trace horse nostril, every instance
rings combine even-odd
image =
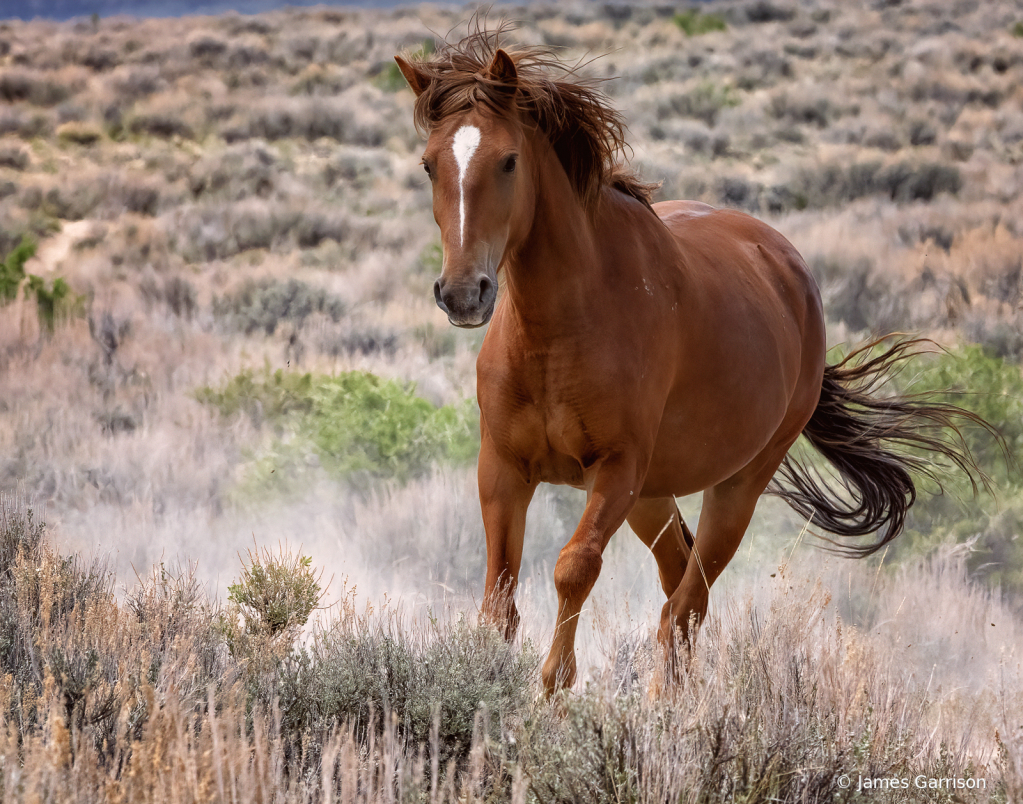
[[[481,306],[487,306],[493,298],[496,291],[495,290],[493,281],[487,276],[482,276],[479,282],[479,299]]]
[[[436,303],[444,312],[449,311],[442,298],[441,280],[437,279],[434,284],[434,291]]]

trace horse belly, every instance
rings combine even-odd
[[[716,402],[698,409],[687,405],[678,407],[668,406],[659,429],[642,494],[649,497],[689,495],[713,486],[733,476],[760,454],[771,441],[787,417],[788,396],[780,386],[771,393],[761,386],[758,394],[712,394],[705,397]]]

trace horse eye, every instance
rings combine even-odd
[[[423,163],[423,167],[428,176],[432,178],[432,173],[430,167],[427,163]]]
[[[515,171],[517,163],[517,156],[513,155],[507,158],[503,166],[503,171],[507,173],[511,173]]]

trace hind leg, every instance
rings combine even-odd
[[[691,557],[687,564],[683,578],[662,609],[661,631],[667,638],[665,642],[666,658],[670,667],[674,667],[676,655],[675,636],[680,635],[685,645],[691,640],[690,621],[698,625],[706,615],[710,588],[733,557],[748,527],[760,496],[767,486],[795,438],[775,445],[734,476],[705,491],[699,523]]]
[[[627,516],[627,521],[637,536],[651,551],[657,563],[661,585],[666,597],[671,597],[683,579],[694,538],[682,519],[674,499],[670,497],[641,499]],[[659,631],[659,638],[663,645],[671,641],[673,625]]]

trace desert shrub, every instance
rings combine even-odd
[[[931,201],[941,193],[957,194],[962,186],[961,174],[956,167],[940,163],[904,161],[886,165],[878,161],[863,161],[847,165],[827,163],[813,167],[800,167],[786,184],[778,186],[779,204],[791,203],[794,208],[801,209],[806,207],[819,208],[845,204],[849,201],[873,195],[881,195],[897,202]]]
[[[982,312],[967,315],[962,326],[963,333],[968,340],[982,345],[994,355],[1002,359],[1012,361],[1018,364],[1023,360],[1023,315],[1019,312],[1005,320],[992,320],[990,316]]]
[[[351,322],[340,331],[322,331],[316,339],[316,346],[321,353],[333,357],[357,355],[371,355],[375,354],[393,356],[396,352],[401,341],[401,336],[397,331],[380,325]]]
[[[166,139],[178,136],[187,139],[195,139],[195,133],[192,127],[175,112],[151,111],[149,112],[138,112],[133,115],[127,125],[128,130],[134,135],[146,135]]]
[[[336,322],[344,314],[346,306],[343,300],[321,288],[317,288],[297,279],[290,279],[285,282],[270,279],[246,282],[237,292],[213,300],[213,313],[229,328],[250,334],[260,330],[271,336],[282,321],[301,326],[312,313],[323,313]]]
[[[351,109],[346,105],[337,103],[335,99],[326,100],[321,98],[282,98],[247,111],[247,118],[240,122],[229,123],[221,133],[228,142],[256,137],[271,140],[298,138],[313,140],[324,136],[343,142],[351,125]]]
[[[351,78],[344,73],[336,69],[328,69],[318,64],[313,64],[304,69],[290,86],[290,94],[295,95],[331,95],[341,92],[350,85]]]
[[[103,135],[101,130],[93,124],[78,122],[66,122],[57,128],[56,132],[59,142],[66,144],[92,145],[101,140]]]
[[[1012,26],[1011,30],[1014,36],[1018,37],[1023,38],[1023,21],[1019,21]]]
[[[672,17],[672,21],[688,36],[696,36],[711,32],[727,30],[727,25],[724,18],[719,14],[702,12],[698,9],[691,8],[677,13]]]
[[[773,96],[768,106],[768,113],[777,119],[784,120],[801,125],[813,125],[820,129],[826,128],[834,117],[838,116],[838,109],[825,97],[795,97],[786,92],[782,92]]]
[[[326,240],[331,240],[342,243],[351,233],[351,228],[348,216],[341,212],[325,212],[317,210],[308,211],[300,217],[293,229],[293,234],[297,244],[301,248],[314,248]]]
[[[759,197],[761,189],[760,185],[743,177],[733,176],[725,176],[720,179],[717,185],[717,193],[719,201],[724,206],[746,210],[752,212],[757,212],[760,208]]]
[[[300,219],[302,212],[290,204],[270,203],[258,198],[249,198],[235,204],[218,206],[206,204],[189,207],[178,213],[171,244],[187,262],[200,262],[227,258],[250,249],[267,249],[286,242]]]
[[[289,630],[299,629],[304,626],[323,595],[320,583],[322,572],[318,575],[312,567],[312,559],[308,556],[295,556],[282,545],[276,555],[267,548],[248,551],[248,563],[243,558],[241,575],[236,582],[228,587],[228,601],[236,607],[248,633],[264,633],[272,637]]]
[[[793,19],[796,13],[795,9],[789,6],[780,6],[766,0],[757,0],[745,6],[744,10],[746,18],[752,23],[763,23],[779,21],[788,21]]]
[[[216,408],[226,417],[245,412],[255,423],[270,422],[278,432],[289,436],[288,445],[297,460],[303,460],[303,453],[313,453],[326,471],[358,481],[393,477],[403,482],[427,473],[436,462],[463,463],[475,457],[479,443],[473,403],[438,407],[415,394],[415,388],[392,380],[383,380],[367,372],[354,371],[331,376],[267,370],[260,374],[244,371],[218,389],[204,387],[197,392],[197,399]]]
[[[151,65],[127,65],[114,71],[109,81],[118,101],[124,104],[130,104],[155,93],[167,86],[158,67]]]
[[[14,566],[21,555],[36,556],[40,552],[45,532],[45,523],[37,519],[32,509],[24,507],[20,501],[3,494],[0,498],[0,584],[10,581]]]
[[[111,188],[111,195],[115,195],[123,206],[128,211],[147,216],[155,216],[159,210],[161,195],[158,183],[130,179],[121,181],[119,187]]]
[[[910,123],[909,134],[911,146],[922,146],[931,145],[935,143],[937,139],[937,132],[931,121],[920,119],[916,119]]]
[[[58,219],[76,221],[89,217],[104,199],[106,189],[101,182],[86,180],[75,182],[64,182],[56,184],[48,189],[42,199],[41,208],[45,214]]]
[[[215,34],[203,32],[191,37],[188,43],[189,54],[193,58],[207,63],[211,63],[224,54],[228,48],[227,42]]]
[[[28,288],[36,297],[41,322],[52,332],[59,313],[63,310],[68,310],[77,302],[77,297],[72,292],[67,282],[61,277],[56,277],[50,282],[32,274],[29,278]]]
[[[56,553],[46,541],[44,527],[22,503],[0,497],[0,673],[6,674],[2,714],[7,724],[17,724],[18,743],[29,748],[41,733],[53,734],[59,747],[61,731],[75,742],[74,752],[92,753],[100,766],[130,749],[153,710],[153,688],[173,689],[175,699],[193,707],[207,700],[210,690],[232,681],[223,660],[222,639],[202,588],[188,572],[175,576],[161,567],[127,593],[122,609],[113,593],[113,577],[102,562]]]
[[[234,70],[250,70],[257,65],[265,64],[270,61],[270,52],[259,40],[251,41],[232,41],[227,57],[227,65]]]
[[[12,145],[5,145],[0,148],[0,167],[6,167],[18,170],[23,170],[29,165],[29,156],[22,148]]]
[[[229,147],[226,151],[201,159],[190,169],[189,186],[195,196],[213,195],[238,200],[253,196],[266,197],[272,193],[278,178],[279,168],[275,155],[265,147],[255,143]]]
[[[57,81],[30,71],[15,69],[5,69],[0,75],[0,98],[7,102],[24,101],[37,106],[50,107],[61,103],[73,94],[74,87],[65,82]]]
[[[139,291],[148,304],[162,303],[175,315],[190,321],[199,309],[198,294],[194,285],[186,278],[175,275],[164,278],[162,282],[158,281],[155,275],[147,272],[139,283]]]
[[[742,69],[737,78],[737,86],[744,90],[751,90],[770,85],[792,77],[792,66],[789,60],[776,50],[770,49],[758,49],[742,57]]]
[[[97,72],[101,72],[113,69],[121,63],[121,56],[117,51],[111,48],[98,45],[92,45],[79,55],[76,62]]]
[[[68,724],[104,721],[103,732],[110,730],[118,714],[110,708],[110,673],[116,674],[116,658],[102,654],[73,631],[89,610],[98,617],[111,601],[112,578],[101,563],[87,563],[74,556],[59,556],[50,550],[44,540],[45,525],[34,518],[32,510],[6,498],[0,501],[0,586],[0,672],[9,674],[13,688],[6,701],[7,715],[20,719],[23,728],[39,725],[46,716],[46,684],[56,684]]]
[[[688,91],[670,96],[657,107],[657,117],[661,120],[673,117],[687,117],[701,120],[709,126],[713,128],[722,109],[738,106],[741,100],[730,86],[717,84],[711,81],[704,81]]]
[[[930,201],[940,193],[946,192],[954,195],[961,189],[962,183],[960,172],[956,167],[939,163],[918,163],[900,162],[882,170],[877,175],[876,182],[878,189],[896,201]]]
[[[776,598],[768,610],[748,606],[735,614],[737,627],[726,633],[703,629],[676,695],[652,696],[608,674],[580,695],[564,697],[561,713],[539,711],[529,720],[519,741],[519,764],[528,770],[529,793],[539,802],[677,801],[706,801],[857,801],[844,788],[844,782],[862,777],[973,776],[978,773],[954,747],[923,749],[928,740],[919,733],[927,719],[924,698],[899,681],[889,668],[891,662],[840,622],[820,619],[830,596],[819,588],[793,609]],[[832,668],[856,680],[850,687],[828,682]],[[625,644],[625,662],[641,663],[643,654]]]
[[[881,271],[876,270],[872,260],[863,258],[850,262],[820,258],[810,260],[810,268],[822,292],[825,313],[829,320],[844,322],[852,331],[881,335],[894,331],[904,330],[909,324],[911,318],[908,299],[905,295],[893,291],[890,279]]]
[[[501,747],[507,733],[526,717],[531,707],[538,657],[528,643],[520,650],[507,643],[495,629],[468,624],[463,618],[445,627],[435,623],[426,636],[414,636],[398,616],[357,616],[347,602],[338,619],[322,632],[281,671],[280,696],[289,721],[287,727],[297,734],[325,735],[341,724],[349,724],[362,739],[381,725],[380,714],[392,719],[407,745],[427,746],[435,767],[467,759],[473,744],[484,740]]]

